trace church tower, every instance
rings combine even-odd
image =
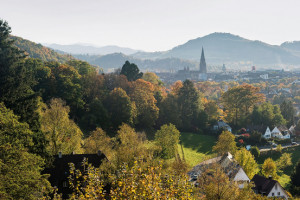
[[[202,50],[200,62],[200,73],[206,74],[207,72],[206,61],[205,60],[203,47],[202,46]]]

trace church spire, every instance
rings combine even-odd
[[[200,73],[207,73],[206,63],[204,54],[204,50],[202,46],[202,50],[200,62]]]

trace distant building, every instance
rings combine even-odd
[[[253,188],[254,192],[258,194],[263,194],[261,195],[269,197],[271,198],[278,197],[286,199],[288,199],[289,196],[288,195],[281,185],[277,181],[272,179],[271,177],[269,178],[264,177],[259,175],[254,175],[253,179],[252,177],[252,182],[254,183],[255,187]]]
[[[199,70],[190,70],[189,67],[184,67],[184,69],[182,70],[178,70],[177,74],[176,75],[177,80],[184,80],[188,79],[193,80],[207,81],[208,80],[207,67],[205,58],[204,54],[204,50],[202,46],[201,58],[200,59]]]
[[[232,132],[232,128],[226,123],[222,120],[220,120],[216,122],[213,126],[213,130],[216,131],[220,129],[223,129],[227,131]]]
[[[222,72],[225,73],[226,73],[227,70],[225,64],[223,64],[222,68]]]
[[[201,80],[206,81],[207,79],[207,68],[204,54],[204,50],[202,46],[202,51],[200,61],[200,66],[199,66],[200,68],[199,73],[200,71],[199,76],[199,80]]]

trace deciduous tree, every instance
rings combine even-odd
[[[258,166],[253,155],[248,151],[244,148],[238,150],[235,155],[235,158],[240,165],[243,169],[250,179],[259,171]]]
[[[237,148],[235,140],[235,136],[231,133],[228,131],[223,131],[219,137],[216,145],[214,146],[213,147],[213,151],[214,151],[221,155],[225,153],[229,152],[233,154],[236,152]]]
[[[262,166],[262,167],[261,171],[264,176],[267,177],[271,176],[272,178],[277,179],[278,177],[277,172],[277,168],[276,164],[271,158],[267,158],[264,162]]]
[[[42,130],[46,135],[49,142],[48,150],[53,155],[58,154],[58,152],[62,152],[64,154],[69,154],[74,151],[80,153],[81,151],[82,133],[78,126],[76,125],[74,121],[69,119],[69,107],[65,105],[65,102],[60,99],[52,99],[49,106],[44,110],[43,110],[41,114],[42,116],[41,120]]]
[[[168,124],[170,125],[164,124],[155,134],[155,140],[158,145],[159,146],[160,146],[162,150],[161,153],[161,157],[166,158],[171,158],[175,156],[175,154],[177,151],[179,141],[180,133],[177,129],[173,124]]]

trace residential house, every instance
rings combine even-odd
[[[272,137],[282,139],[290,139],[291,132],[290,131],[286,126],[282,125],[279,126],[274,128],[271,133],[272,135]]]
[[[218,120],[220,121],[217,121],[215,125],[213,126],[213,130],[218,131],[216,130],[222,129],[226,130],[230,132],[232,132],[232,128],[226,123],[222,120]]]
[[[270,139],[272,135],[271,134],[270,128],[268,126],[264,134],[265,135],[261,135],[265,138],[268,139]]]
[[[253,182],[255,186],[253,189],[255,193],[265,195],[263,196],[272,197],[278,197],[286,199],[290,198],[289,197],[285,190],[282,187],[277,181],[272,179],[273,178],[268,178],[258,175],[254,175],[253,179],[252,177],[252,182]]]
[[[195,185],[197,185],[196,181],[201,174],[203,172],[207,169],[211,167],[211,165],[215,164],[219,164],[230,179],[238,183],[240,188],[243,188],[245,183],[251,182],[249,178],[241,166],[234,159],[232,155],[228,152],[222,156],[217,157],[204,161],[199,164],[195,166],[194,166],[192,170],[188,172],[188,176],[190,177],[190,181],[194,182]]]
[[[93,166],[97,168],[100,166],[103,161],[107,159],[105,155],[99,151],[98,152],[97,154],[75,154],[63,155],[60,152],[58,156],[54,156],[54,159],[52,165],[44,170],[42,173],[44,174],[48,174],[50,175],[49,179],[48,179],[52,186],[58,189],[58,193],[61,193],[63,198],[68,198],[68,195],[72,193],[72,191],[69,186],[69,183],[68,178],[70,174],[69,171],[70,169],[69,164],[72,163],[75,165],[76,169],[79,169],[83,171],[83,162],[87,162]]]
[[[286,139],[290,139],[292,133],[291,130],[293,130],[293,126],[289,129],[285,126],[283,125],[279,125],[281,126],[274,127],[274,128],[271,132],[269,127],[268,126],[265,132],[262,136],[267,139],[273,138]]]

